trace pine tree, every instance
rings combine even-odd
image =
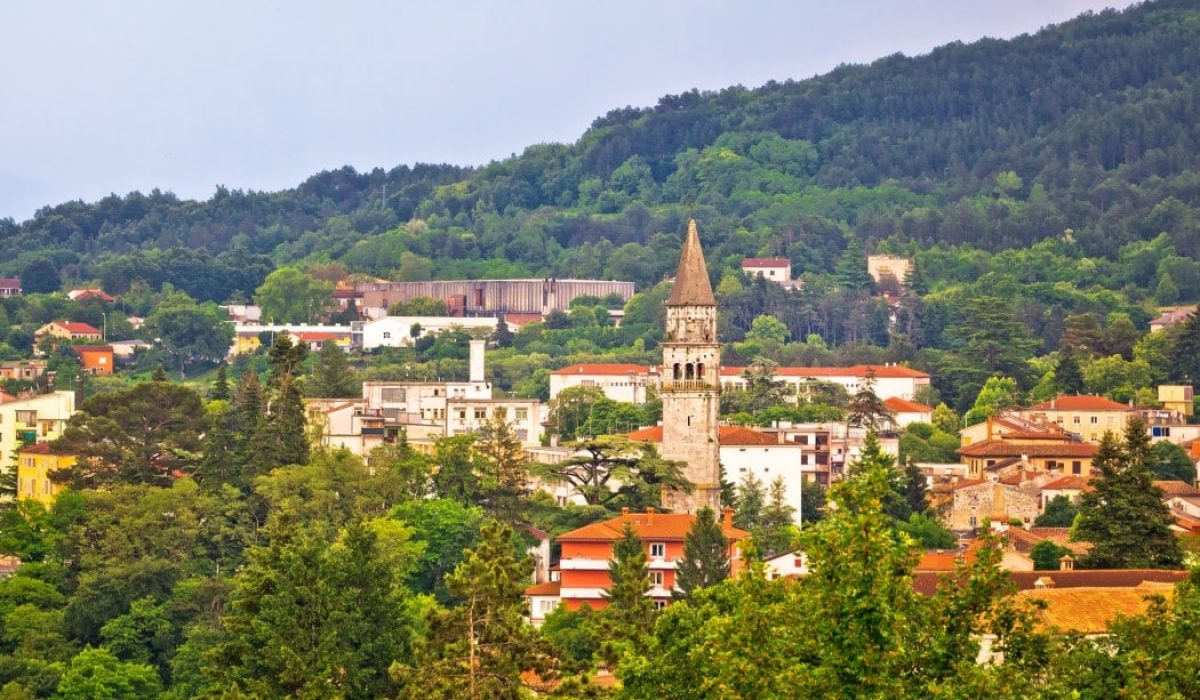
[[[1176,303],[1180,298],[1180,291],[1173,278],[1169,273],[1163,273],[1155,290],[1155,300],[1161,305],[1168,305]]]
[[[922,514],[928,510],[927,491],[927,481],[925,476],[917,465],[910,459],[903,473],[904,497],[911,513]]]
[[[356,397],[361,392],[361,383],[356,379],[345,354],[333,341],[326,341],[317,354],[317,360],[313,370],[310,383],[306,387],[306,394],[313,397],[332,398]]]
[[[722,528],[711,508],[702,506],[697,512],[691,528],[685,537],[682,557],[677,563],[675,577],[675,590],[673,594],[676,598],[688,598],[697,589],[717,584],[727,579],[730,573],[729,544],[723,533]]]
[[[873,369],[868,369],[856,392],[850,399],[847,409],[847,421],[848,427],[862,427],[872,431],[887,430],[895,427],[895,420],[892,413],[878,396],[875,391],[875,375]]]
[[[528,463],[523,445],[510,424],[501,417],[495,417],[482,424],[476,434],[475,447],[477,458],[476,464],[481,473],[485,505],[492,517],[508,522],[515,522],[518,516],[519,502],[524,493],[528,474]]]
[[[229,401],[231,397],[226,365],[223,361],[218,367],[216,377],[210,392],[209,399],[219,401]]]
[[[848,291],[870,291],[873,287],[873,280],[868,271],[866,253],[861,243],[855,238],[851,238],[846,248],[835,266],[834,275],[840,287]]]
[[[1196,387],[1200,387],[1200,306],[1181,322],[1172,327],[1169,332],[1174,343],[1171,373],[1173,379],[1177,381],[1186,381]]]
[[[599,656],[611,660],[619,659],[623,651],[632,645],[636,646],[641,637],[652,629],[655,613],[653,602],[647,595],[650,585],[646,546],[634,531],[631,523],[625,522],[621,537],[614,545],[613,558],[609,563],[610,587],[602,594],[608,604],[597,617],[603,640]]]
[[[758,526],[760,522],[767,495],[762,482],[751,471],[747,471],[738,485],[738,507],[735,513],[735,525],[739,528],[746,530],[752,530]]]
[[[1092,543],[1092,548],[1082,563],[1089,568],[1178,568],[1182,562],[1182,551],[1171,528],[1173,518],[1167,506],[1162,502],[1162,491],[1153,485],[1154,476],[1149,466],[1155,459],[1144,422],[1136,417],[1127,424],[1123,444],[1110,432],[1106,432],[1093,459],[1093,470],[1099,473],[1091,481],[1092,490],[1082,493],[1074,533],[1077,538]]]
[[[877,436],[873,433],[868,433],[858,459],[853,463],[848,471],[850,475],[858,475],[871,470],[878,470],[887,475],[889,490],[885,495],[883,503],[884,512],[895,520],[901,522],[906,522],[912,513],[906,495],[905,478],[896,467],[895,458],[883,452]]]
[[[390,672],[393,680],[402,686],[400,698],[418,700],[514,700],[523,697],[521,673],[534,670],[545,679],[553,675],[557,662],[548,654],[548,646],[524,620],[525,604],[522,596],[532,570],[532,562],[527,558],[517,560],[510,528],[493,521],[484,526],[479,543],[446,579],[447,586],[463,603],[447,610],[433,610],[429,616],[429,640],[413,665],[393,664]]]
[[[265,392],[256,372],[249,368],[241,377],[233,398],[233,407],[231,417],[231,456],[236,472],[229,481],[248,493],[251,489],[251,484],[253,477],[266,471],[258,454],[259,447],[266,438]]]
[[[505,348],[511,346],[515,337],[508,325],[503,314],[498,314],[496,327],[490,337],[496,348]]]
[[[1080,366],[1071,352],[1064,350],[1055,367],[1054,372],[1055,385],[1061,393],[1074,395],[1084,393],[1084,380]]]
[[[270,393],[270,400],[268,405],[266,439],[261,448],[262,461],[266,470],[285,465],[306,464],[309,456],[309,440],[302,387],[300,381],[301,366],[307,354],[307,347],[302,343],[293,344],[288,334],[280,334],[268,353],[271,370],[268,386]]]
[[[152,381],[161,381],[163,382],[170,381],[170,378],[161,362],[156,367],[151,378]]]
[[[782,477],[777,477],[770,486],[768,500],[763,510],[759,525],[753,532],[755,544],[764,558],[768,558],[790,551],[793,547],[796,532],[793,523],[795,509],[786,500],[786,485]]]

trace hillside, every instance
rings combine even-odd
[[[533,145],[520,156],[477,169],[430,164],[360,173],[348,168],[317,174],[294,189],[269,194],[219,189],[210,201],[184,201],[158,191],[48,207],[26,222],[0,221],[0,240],[21,253],[0,264],[0,273],[19,273],[34,259],[48,256],[67,278],[99,278],[118,291],[140,277],[153,286],[209,264],[217,277],[248,252],[269,255],[274,263],[339,259],[351,270],[404,277],[530,274],[619,277],[648,285],[669,271],[690,201],[698,208],[715,274],[744,254],[779,254],[791,257],[799,272],[830,272],[852,235],[869,249],[907,250],[963,244],[993,252],[1057,238],[1069,227],[1080,255],[1117,259],[1121,246],[1166,232],[1177,256],[1200,257],[1194,210],[1200,199],[1200,130],[1196,129],[1200,63],[1200,5],[1182,0],[1167,0],[1086,16],[1015,39],[950,44],[920,57],[889,56],[866,66],[845,66],[813,79],[663,97],[655,107],[616,109],[601,118],[573,145]],[[193,294],[221,300],[231,293],[253,291],[254,279],[212,283],[193,284]],[[153,256],[146,249],[201,248],[206,254]],[[236,245],[239,253],[219,265],[208,258]]]

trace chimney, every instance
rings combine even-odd
[[[473,339],[468,342],[470,347],[469,354],[469,378],[470,382],[483,382],[485,373],[484,352],[486,341],[481,339]]]
[[[730,506],[726,505],[723,510],[723,527],[726,529],[733,529],[733,523],[734,509]]]
[[[647,507],[647,512],[646,525],[652,525],[654,521],[655,509],[652,505],[651,507]]]

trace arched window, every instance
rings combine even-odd
[[[685,380],[695,380],[694,365],[691,363],[687,363],[685,366]]]
[[[704,363],[698,363],[696,367],[696,371],[697,379],[703,380],[705,377],[705,367]]]
[[[680,363],[675,363],[673,367],[673,376],[674,380],[679,381],[682,377],[681,367]]]

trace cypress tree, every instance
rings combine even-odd
[[[922,514],[928,510],[926,477],[910,458],[903,473],[904,496],[911,513]]]
[[[1094,545],[1082,563],[1089,568],[1178,568],[1182,563],[1182,551],[1170,527],[1174,519],[1163,501],[1161,490],[1153,485],[1154,477],[1150,467],[1155,457],[1142,419],[1133,419],[1127,424],[1123,444],[1110,432],[1106,432],[1093,459],[1093,468],[1099,474],[1091,480],[1092,489],[1081,494],[1075,536]]]
[[[738,484],[738,506],[735,516],[735,525],[741,529],[752,530],[758,526],[762,516],[762,511],[766,502],[766,494],[763,484],[752,472],[748,471]]]
[[[502,348],[509,347],[513,344],[514,335],[507,323],[503,314],[498,314],[498,318],[496,327],[490,338],[497,348]]]
[[[690,597],[695,590],[717,584],[727,579],[730,573],[729,544],[712,509],[706,506],[698,510],[692,526],[685,538],[682,558],[677,562],[674,597],[682,599]]]
[[[786,501],[786,486],[782,477],[777,477],[770,486],[768,501],[763,509],[758,528],[753,531],[755,543],[764,558],[769,558],[792,549],[795,533],[793,522],[795,509]]]
[[[234,396],[231,414],[231,458],[237,474],[231,477],[231,481],[244,491],[249,492],[253,476],[267,471],[259,468],[261,461],[258,451],[262,443],[266,439],[265,392],[256,372],[249,368],[241,377]]]

